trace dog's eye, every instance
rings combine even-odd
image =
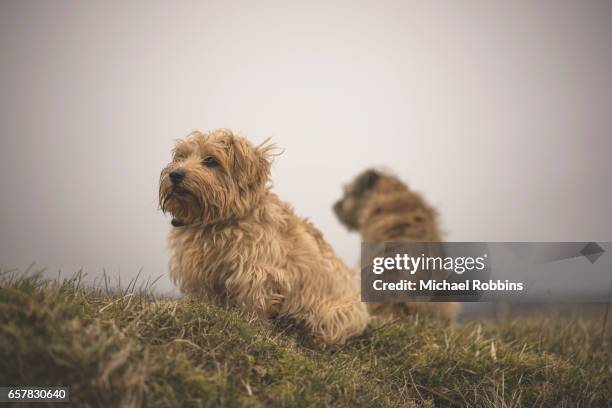
[[[212,157],[213,156],[208,156],[201,162],[202,164],[203,165],[207,167],[216,167],[220,164],[219,163],[216,158]]]

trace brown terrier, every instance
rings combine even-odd
[[[216,130],[209,133],[194,132],[176,144],[172,161],[161,171],[159,197],[161,209],[173,216],[169,241],[172,252],[169,275],[185,294],[193,298],[210,297],[269,318],[289,318],[307,329],[317,340],[326,344],[341,344],[351,337],[361,334],[368,324],[369,316],[366,305],[360,301],[357,277],[339,258],[317,229],[308,221],[295,215],[291,207],[282,201],[270,190],[269,179],[273,146],[264,144],[257,146],[227,130]]]
[[[360,231],[362,241],[375,242],[441,242],[441,235],[437,225],[437,215],[434,209],[428,205],[420,195],[410,190],[407,185],[394,176],[380,171],[370,169],[363,172],[344,188],[344,195],[334,206],[334,211],[342,223],[350,230]],[[454,320],[459,310],[459,304],[452,302],[420,302],[392,303],[371,302],[370,307],[374,314],[398,316],[422,313],[450,321]]]

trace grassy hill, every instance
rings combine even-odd
[[[421,317],[399,322],[374,321],[366,334],[342,347],[328,350],[310,349],[297,333],[286,332],[278,323],[261,322],[236,310],[229,310],[205,303],[157,298],[131,286],[124,291],[84,288],[77,277],[63,282],[47,282],[36,276],[20,277],[8,272],[0,273],[0,385],[62,385],[71,387],[71,398],[74,406],[108,406],[189,407],[212,406],[447,406],[612,406],[612,368],[611,329],[602,334],[602,321],[565,318],[465,323],[448,328]]]

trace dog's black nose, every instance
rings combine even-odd
[[[178,169],[171,172],[170,172],[169,176],[172,182],[172,183],[176,184],[180,183],[183,179],[185,175],[185,171],[180,169]]]

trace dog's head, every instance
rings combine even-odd
[[[270,153],[275,147],[271,145],[254,146],[247,140],[227,130],[216,130],[209,133],[194,132],[184,139],[178,141],[173,151],[173,160],[160,172],[159,201],[162,211],[170,213],[173,217],[172,224],[176,226],[195,224],[208,225],[244,216],[255,206],[266,191],[270,172]]]
[[[369,169],[360,174],[350,183],[344,186],[344,194],[341,199],[336,202],[333,207],[335,213],[339,219],[345,226],[351,230],[359,229],[359,218],[374,188],[382,176],[378,170]]]
[[[340,221],[350,230],[355,230],[360,229],[360,223],[364,212],[371,198],[377,193],[407,191],[407,187],[397,177],[375,169],[368,169],[359,174],[352,182],[344,186],[344,193],[341,199],[334,204],[333,209]]]

